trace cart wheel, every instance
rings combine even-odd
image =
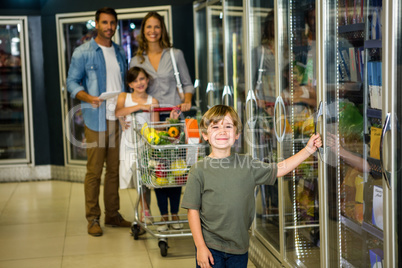
[[[160,252],[162,257],[166,257],[167,255],[167,251],[168,247],[167,242],[163,241],[159,241],[158,245],[159,243]]]
[[[139,236],[140,228],[137,224],[133,224],[131,228],[134,239],[134,240],[138,240]]]

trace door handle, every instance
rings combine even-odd
[[[245,106],[246,108],[247,124],[250,130],[251,136],[250,134],[251,140],[251,145],[253,149],[253,157],[255,158],[258,156],[256,155],[257,151],[254,147],[256,144],[256,139],[255,130],[257,121],[257,117],[253,111],[253,103],[255,108],[256,106],[257,108],[257,103],[255,95],[253,91],[254,90],[249,90],[246,99]]]
[[[227,85],[225,85],[223,90],[222,97],[222,103],[227,105],[230,106],[232,94],[232,92],[229,86]]]
[[[215,92],[214,83],[212,82],[208,82],[206,90],[206,93],[208,100],[207,106],[209,110],[213,105],[214,107],[214,90]]]
[[[388,187],[388,189],[391,189],[390,172],[387,171],[384,165],[383,152],[383,144],[384,136],[387,134],[385,133],[389,131],[392,129],[391,120],[391,113],[387,113],[382,131],[380,142],[380,163],[381,169]]]
[[[314,118],[314,134],[317,134],[317,126],[319,118],[319,117],[323,116],[323,103],[324,102],[320,101],[318,109],[317,114]],[[326,154],[326,152],[325,147],[319,147],[318,150],[321,161],[323,161],[324,157]],[[327,114],[328,116],[328,113]]]
[[[286,125],[286,110],[284,102],[282,97],[280,96],[278,96],[275,102],[274,109],[274,132],[278,141],[281,142],[283,141],[285,135]],[[276,126],[276,121],[277,123],[276,116],[276,111],[277,107],[279,104],[283,107],[282,108],[284,115],[284,124],[282,134],[281,136],[278,136],[278,134]]]

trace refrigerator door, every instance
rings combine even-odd
[[[71,59],[74,49],[80,45],[91,40],[96,34],[94,17],[95,11],[91,12],[61,14],[56,15],[57,24],[60,80],[61,96],[63,109],[64,131],[65,135],[64,142],[65,160],[66,164],[75,164],[84,165],[86,158],[86,151],[84,129],[84,123],[80,106],[81,102],[77,99],[72,99],[66,88],[66,80]],[[140,30],[143,17],[151,10],[147,9],[124,9],[122,10],[116,10],[118,17],[118,26],[113,41],[122,46],[125,51],[128,64],[138,48],[138,43],[136,38]],[[171,33],[171,19],[170,15],[171,11],[169,7],[165,7],[161,8],[155,7],[155,11],[164,17],[168,32]]]
[[[198,81],[197,93],[196,97],[196,104],[198,108],[200,108],[203,113],[208,109],[208,88],[209,84],[208,73],[208,61],[205,55],[208,55],[208,42],[209,42],[207,34],[207,12],[206,3],[195,3],[193,7],[194,20],[195,60],[196,81]]]
[[[0,118],[0,164],[19,164],[32,162],[31,151],[32,122],[30,112],[30,81],[28,35],[27,17],[0,17]]]
[[[243,1],[239,0],[226,0],[222,2],[224,10],[223,14],[224,24],[224,40],[223,44],[224,58],[224,86],[222,96],[222,104],[228,105],[234,107],[243,123],[246,119],[246,115],[244,112],[244,106],[246,98],[244,68],[244,54],[243,21]],[[233,150],[239,153],[243,153],[247,145],[245,142],[245,134],[241,133],[239,138],[234,146]]]
[[[89,41],[96,36],[95,22],[93,16],[90,15],[86,17],[60,18],[59,23],[59,29],[63,43],[59,45],[59,62],[60,70],[63,83],[61,86],[62,90],[62,101],[64,114],[67,115],[65,124],[65,131],[67,139],[65,142],[65,149],[66,163],[85,163],[79,160],[86,160],[85,140],[84,129],[84,123],[82,113],[80,107],[81,100],[71,98],[67,90],[65,82],[67,77],[69,67],[74,49],[84,43]]]
[[[207,56],[208,64],[208,80],[206,90],[208,103],[207,107],[209,108],[218,104],[222,104],[222,98],[224,86],[224,40],[223,17],[223,9],[221,1],[212,1],[207,3],[207,32],[208,52]]]
[[[382,59],[383,55],[381,18],[382,12],[382,1],[327,1],[319,7],[323,22],[320,32],[326,33],[322,38],[321,65],[320,82],[318,86],[322,87],[324,105],[321,132],[324,139],[325,156],[322,160],[324,164],[321,188],[325,196],[322,200],[322,225],[326,232],[321,235],[322,245],[325,249],[322,256],[322,267],[382,267],[384,255],[384,198],[386,189],[382,179],[380,156],[380,143],[381,139],[384,96],[382,92]]]
[[[401,145],[402,137],[400,123],[402,116],[402,111],[401,107],[402,95],[401,87],[402,77],[401,67],[402,63],[402,52],[401,48],[402,34],[401,24],[402,20],[401,11],[402,9],[400,1],[383,1],[382,18],[383,36],[382,44],[384,48],[383,53],[383,66],[382,70],[383,84],[383,122],[382,140],[380,147],[380,156],[381,168],[385,182],[383,183],[384,195],[384,267],[399,267],[401,262],[400,258],[402,250],[402,245],[400,236],[402,228],[401,225],[402,214],[400,213],[402,201],[401,172]]]
[[[394,255],[390,261],[389,259],[389,267],[393,266],[396,267],[398,263],[402,263],[401,256],[402,258],[402,215],[401,211],[402,207],[402,182],[402,132],[401,128],[402,112],[402,52],[402,6],[399,2],[394,4],[388,9],[388,13],[392,11],[392,19],[389,23],[389,26],[393,26],[396,34],[392,37],[394,41],[393,50],[396,56],[392,66],[394,75],[392,80],[393,82],[393,100],[394,98],[393,106],[396,113],[394,124],[396,126],[394,129],[395,140],[391,148],[393,150],[394,160],[394,171],[393,179],[395,185],[393,189],[394,207],[392,210],[394,216],[396,228],[393,229],[394,239],[393,245],[391,245]]]
[[[283,53],[278,68],[281,81],[279,95],[283,100],[285,107],[281,117],[275,119],[277,125],[282,126],[276,129],[284,129],[285,134],[279,146],[278,161],[288,158],[303,149],[314,132],[317,121],[317,106],[319,99],[317,83],[318,56],[318,42],[316,18],[316,9],[314,1],[278,1],[278,26],[278,39],[279,53]],[[318,153],[315,153],[306,160],[292,172],[280,179],[282,183],[280,190],[283,218],[283,259],[290,267],[320,267],[320,234],[319,195]]]
[[[248,117],[249,126],[254,124],[253,139],[253,155],[267,162],[278,162],[292,156],[304,148],[314,130],[318,100],[316,70],[317,63],[315,9],[313,4],[308,4],[304,1],[251,1],[247,10],[248,40],[252,51],[250,69],[251,83],[247,100],[254,98],[252,118]],[[302,163],[297,169],[283,177],[274,185],[265,185],[256,189],[256,219],[254,228],[256,237],[286,266],[295,267],[320,267],[320,236],[318,170],[318,155],[315,154]]]
[[[278,110],[283,112],[284,108],[277,99],[280,91],[276,84],[277,75],[276,70],[275,45],[276,47],[274,1],[258,1],[250,0],[246,9],[246,18],[245,25],[247,25],[246,34],[247,44],[249,48],[246,47],[248,61],[246,66],[247,84],[248,91],[246,102],[247,123],[244,127],[245,131],[248,135],[246,139],[250,147],[249,151],[252,156],[261,160],[267,163],[278,162],[278,137],[285,133],[281,127],[275,128],[275,118],[277,118],[275,111],[275,104],[279,105]],[[256,188],[256,212],[253,231],[255,235],[262,244],[266,247],[279,259],[280,257],[280,221],[281,223],[278,189],[278,181],[273,185],[261,185]]]

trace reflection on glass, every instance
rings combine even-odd
[[[0,160],[11,160],[15,159],[24,160],[27,158],[26,130],[25,126],[24,105],[24,93],[21,64],[21,53],[20,34],[19,30],[21,25],[13,24],[0,25],[0,111]]]
[[[268,1],[263,3],[260,1],[252,1],[250,12],[251,23],[250,28],[250,38],[253,49],[251,66],[253,66],[252,72],[253,76],[254,93],[257,105],[255,113],[254,146],[255,157],[267,163],[273,162],[277,162],[277,140],[274,131],[274,122],[273,109],[277,93],[275,89],[275,22],[273,6],[273,1]],[[278,184],[276,181],[275,185],[263,185],[258,188],[256,200],[257,205],[255,230],[270,244],[278,251],[280,246],[279,239],[279,223]]]
[[[227,97],[224,103],[233,106],[244,123],[246,119],[243,106],[246,99],[246,94],[244,86],[244,69],[243,46],[243,22],[242,1],[236,0],[226,0],[225,21],[225,43],[224,41],[226,56],[225,81],[225,85],[223,94],[228,96]],[[234,150],[240,153],[244,151],[247,145],[244,138],[244,134],[240,134],[239,138],[234,146]]]
[[[138,44],[137,37],[140,33],[142,18],[140,19],[129,19],[119,20],[119,28],[117,33],[119,34],[120,45],[122,46],[125,51],[126,56],[128,63],[128,67],[132,57],[134,57],[136,52],[138,48]]]
[[[71,159],[76,160],[86,160],[86,151],[84,146],[79,146],[85,142],[84,127],[84,122],[82,113],[80,107],[80,100],[71,98],[69,93],[67,93],[67,108],[71,113],[69,124],[70,126],[69,135],[71,135],[70,139],[77,142],[69,142]],[[81,22],[75,23],[67,23],[63,25],[63,31],[66,50],[64,51],[65,55],[65,65],[66,75],[67,75],[71,60],[72,54],[75,48],[89,41],[96,36],[96,31],[93,19]]]
[[[328,90],[327,101],[326,144],[328,148],[327,172],[329,220],[328,225],[328,236],[330,248],[329,265],[333,266],[352,267],[374,267],[376,257],[380,264],[383,257],[382,181],[379,166],[379,140],[381,129],[381,83],[379,78],[373,83],[373,74],[381,74],[381,28],[378,18],[382,8],[381,1],[355,1],[351,7],[347,1],[330,1],[326,16],[330,34],[326,38],[325,43],[330,44],[325,52],[330,63],[328,69],[326,80]]]
[[[280,119],[285,126],[285,135],[281,147],[281,158],[286,159],[304,148],[311,134],[315,131],[314,118],[317,104],[316,83],[316,40],[315,7],[313,1],[291,1],[282,16],[288,19],[288,32],[289,38],[286,46],[282,48],[289,56],[283,60],[283,66],[282,75],[283,79],[281,95],[285,103],[287,117]],[[284,177],[284,187],[286,194],[284,200],[285,224],[285,257],[293,265],[297,266],[304,265],[308,267],[320,267],[320,252],[318,202],[318,159],[314,155],[305,161],[293,172]]]
[[[221,5],[209,7],[209,19],[211,23],[209,28],[208,41],[210,42],[209,49],[210,72],[209,76],[208,93],[208,106],[211,107],[218,104],[222,104],[222,96],[224,85],[224,64],[223,43],[224,45],[222,14],[223,14]]]
[[[206,7],[197,8],[195,4],[195,11],[196,9],[195,18],[196,28],[195,32],[195,36],[196,60],[196,78],[199,82],[199,87],[196,89],[199,93],[199,97],[200,103],[196,105],[200,105],[202,113],[204,113],[207,111],[208,99],[207,95],[206,90],[208,86],[208,61],[205,55],[208,55],[208,44],[206,14]]]

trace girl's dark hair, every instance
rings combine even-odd
[[[138,76],[141,72],[149,79],[150,77],[148,73],[142,68],[140,67],[138,67],[134,66],[136,67],[131,67],[127,72],[126,79],[127,85],[136,80]]]
[[[164,20],[162,16],[156,12],[149,12],[142,20],[140,33],[138,37],[138,42],[139,46],[136,54],[140,59],[140,63],[143,63],[145,59],[143,55],[144,51],[147,51],[148,47],[148,46],[144,31],[145,25],[147,20],[152,17],[157,19],[160,23],[161,27],[161,39],[159,40],[159,44],[162,49],[169,48],[172,46],[170,42],[169,36],[167,30]]]

